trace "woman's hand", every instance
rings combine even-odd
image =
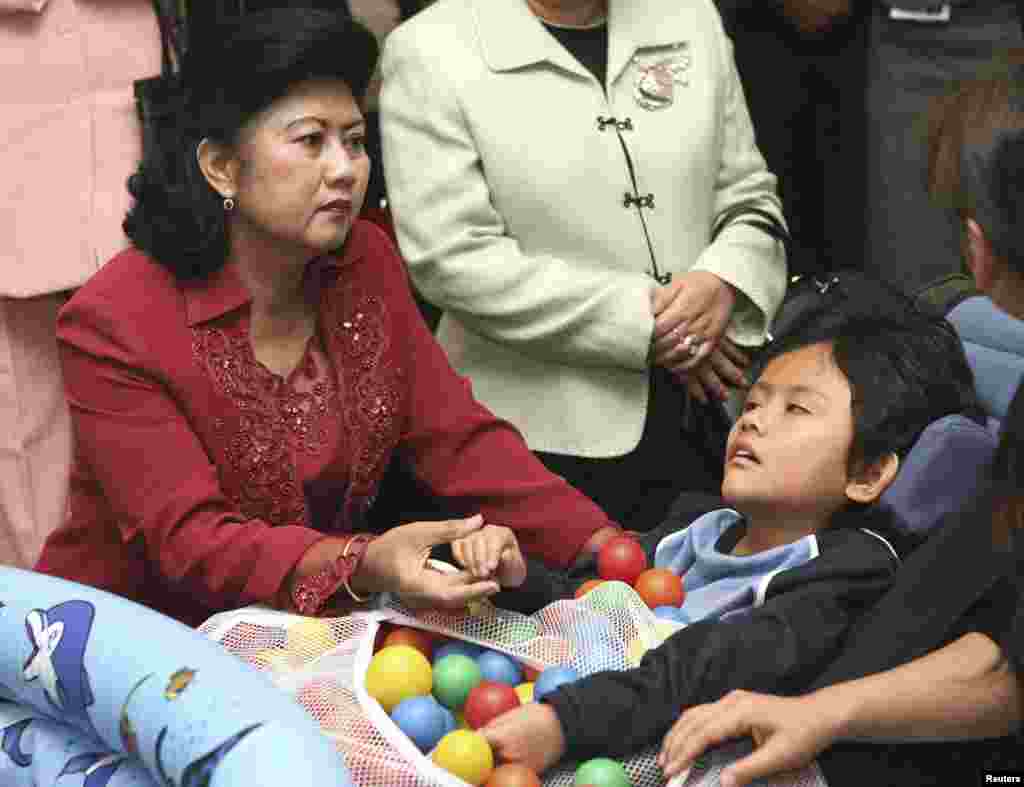
[[[483,525],[483,516],[477,515],[467,519],[430,522],[416,522],[394,528],[381,535],[369,544],[351,584],[356,593],[390,591],[398,594],[404,602],[417,607],[456,608],[464,607],[468,602],[489,596],[499,591],[500,585],[495,580],[479,581],[470,571],[442,572],[432,568],[427,563],[432,548],[443,543],[453,543],[479,532]]]
[[[703,404],[707,404],[710,399],[726,400],[730,388],[743,389],[750,387],[746,372],[750,365],[750,358],[730,340],[723,337],[707,358],[688,372],[678,367],[671,370],[679,382],[684,383],[691,396]]]
[[[452,542],[452,551],[457,562],[479,580],[496,579],[502,588],[515,588],[523,584],[527,575],[527,567],[514,532],[505,526],[487,525],[481,529],[465,537]]]
[[[736,291],[734,287],[710,272],[703,271],[691,271],[680,276],[670,284],[654,289],[652,296],[652,306],[655,322],[651,354],[655,365],[687,371],[709,356],[724,333],[735,305]]]
[[[565,739],[561,724],[551,705],[540,702],[531,702],[497,717],[480,730],[490,744],[498,761],[521,763],[540,774],[558,762],[565,752]]]
[[[704,752],[731,739],[751,737],[755,746],[755,751],[726,768],[720,776],[722,787],[740,787],[755,779],[807,766],[840,735],[842,709],[827,699],[827,694],[813,694],[795,698],[779,697],[736,690],[717,702],[693,707],[684,712],[665,738],[657,761],[668,780],[692,766],[694,760]]]

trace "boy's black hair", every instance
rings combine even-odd
[[[974,386],[973,375],[956,331],[943,316],[883,283],[860,273],[841,273],[836,284],[783,335],[775,337],[758,358],[755,375],[775,357],[815,344],[829,343],[833,360],[851,387],[854,434],[849,466],[870,465],[891,452],[903,458],[923,431],[932,422],[946,415],[960,413],[977,419],[984,416]]]
[[[206,180],[197,162],[196,149],[203,138],[229,146],[236,144],[240,130],[251,119],[302,82],[312,79],[337,79],[345,82],[358,102],[364,98],[377,61],[379,47],[373,34],[343,11],[331,12],[301,4],[232,16],[213,14],[205,24],[192,27],[174,104],[151,139],[138,170],[127,181],[135,202],[124,222],[124,230],[134,244],[181,280],[207,277],[225,264],[229,252],[222,200]]]

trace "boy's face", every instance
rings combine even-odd
[[[847,502],[848,461],[854,436],[851,389],[845,377],[832,360],[829,344],[817,344],[787,353],[771,361],[750,391],[741,416],[733,426],[728,439],[722,494],[726,501],[746,516],[775,519],[784,516],[824,522]]]

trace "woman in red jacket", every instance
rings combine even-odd
[[[363,149],[364,123],[360,107],[378,53],[374,36],[341,14],[283,8],[224,21],[195,33],[183,70],[181,125],[173,139],[154,146],[128,185],[136,201],[124,225],[135,247],[116,256],[75,295],[58,316],[58,342],[76,440],[67,523],[48,540],[36,569],[119,593],[193,625],[221,610],[257,602],[314,615],[336,598],[352,604],[375,592],[394,591],[410,603],[454,606],[522,582],[525,571],[520,550],[563,568],[618,531],[598,508],[535,460],[516,431],[473,400],[468,383],[454,373],[418,315],[401,262],[385,234],[357,217],[371,167]],[[430,491],[472,518],[397,526],[375,539],[361,532],[385,468],[396,452]],[[429,549],[446,541],[464,570],[448,576],[427,568]]]

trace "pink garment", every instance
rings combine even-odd
[[[153,8],[147,0],[49,0],[40,13],[0,13],[0,172],[0,203],[6,207],[0,214],[0,296],[27,297],[77,287],[127,243],[120,226],[131,201],[124,184],[140,155],[140,138],[133,95],[133,81],[160,73],[159,33]],[[33,5],[17,0],[15,7]],[[0,0],[8,9],[12,0]]]
[[[43,9],[49,0],[0,0],[0,13],[9,13],[21,11],[34,12],[38,13]]]
[[[28,299],[0,298],[0,563],[28,567],[33,565],[48,534],[63,522],[66,506],[71,448],[71,425],[64,394],[55,338],[56,313],[65,300],[59,293]]]
[[[0,563],[32,566],[48,533],[62,523],[66,506],[71,436],[55,341],[55,317],[64,297],[56,293],[79,286],[127,243],[120,226],[131,201],[124,183],[136,165],[140,152],[140,135],[134,107],[133,80],[160,73],[159,29],[149,0],[0,0],[0,173],[0,345]]]

